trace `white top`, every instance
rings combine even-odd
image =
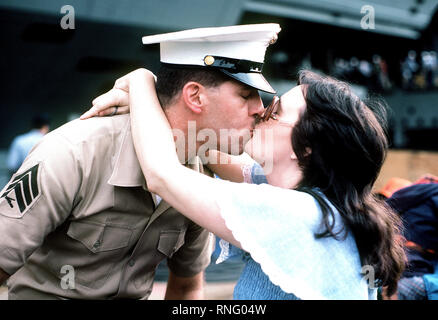
[[[271,282],[279,286],[285,292],[292,293],[301,299],[375,299],[377,293],[376,289],[369,290],[367,281],[361,273],[362,266],[354,237],[349,232],[345,240],[337,240],[332,237],[316,239],[314,234],[320,231],[322,215],[319,205],[311,195],[299,191],[280,188],[264,184],[258,185],[242,183],[238,184],[221,180],[216,191],[217,197],[217,204],[228,228],[232,231],[233,235],[241,244],[243,249],[251,254],[252,258],[261,265],[263,272],[268,275]],[[337,231],[344,225],[339,214],[334,208],[336,224],[333,231]]]

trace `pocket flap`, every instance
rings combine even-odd
[[[185,231],[183,230],[164,230],[160,232],[160,236],[158,244],[158,251],[159,251],[165,255],[170,258],[184,243]]]
[[[132,232],[130,229],[112,225],[102,224],[95,222],[72,221],[66,234],[75,240],[79,241],[91,251],[96,253],[106,251],[114,250],[126,247],[129,243]]]

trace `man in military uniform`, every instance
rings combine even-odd
[[[29,155],[9,183],[0,193],[0,284],[8,278],[9,299],[111,299],[124,298],[147,299],[151,291],[156,266],[166,258],[170,273],[166,295],[170,299],[197,299],[203,296],[203,271],[210,262],[211,246],[209,233],[181,215],[158,197],[150,193],[135,154],[128,115],[95,118],[84,121],[74,120],[48,134]],[[214,129],[248,127],[263,110],[257,89],[274,92],[260,73],[266,48],[279,31],[278,25],[261,25],[198,29],[143,38],[144,43],[160,43],[163,68],[158,74],[157,85],[159,96],[172,127],[183,131],[188,145],[193,142],[199,148],[195,137],[188,134],[187,123],[192,120],[199,126],[197,131],[207,127]],[[204,168],[199,161],[190,161],[187,165],[203,173]],[[228,91],[224,96],[216,95],[225,85]],[[222,103],[229,108],[221,116]],[[256,53],[258,57],[248,60],[242,59],[248,54],[251,58]],[[230,111],[230,98],[235,109]]]

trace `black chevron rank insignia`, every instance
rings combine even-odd
[[[8,185],[4,188],[0,196],[0,214],[6,216],[16,218],[21,218],[40,196],[40,189],[38,179],[39,164],[37,164],[24,172],[14,176],[12,178]]]

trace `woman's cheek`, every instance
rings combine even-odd
[[[253,137],[251,138],[245,146],[245,152],[249,155],[256,161],[260,164],[260,160],[263,156],[262,151],[263,153],[262,142],[263,144],[262,139],[259,129],[255,129]]]
[[[270,127],[266,127],[260,131],[260,137],[259,141],[256,145],[257,151],[260,161],[266,165],[272,165],[274,161],[275,157],[275,149],[276,143],[275,132],[274,128]]]

